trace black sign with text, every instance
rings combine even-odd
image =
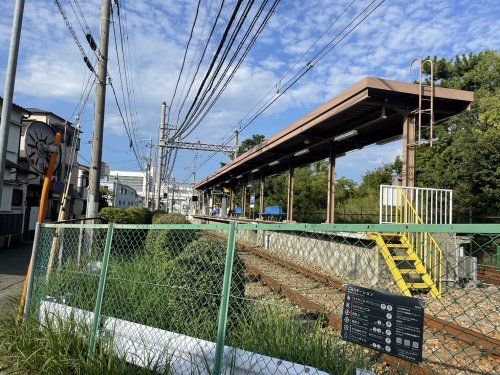
[[[422,360],[424,313],[425,302],[416,298],[395,295],[348,284],[346,292],[342,320],[343,325],[341,335],[343,339],[414,363],[421,364]]]

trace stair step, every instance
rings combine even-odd
[[[429,286],[425,283],[407,283],[408,287],[412,289],[429,289]]]
[[[412,274],[416,275],[419,274],[417,270],[413,269],[399,269],[400,273],[403,274]]]
[[[389,248],[403,248],[407,249],[409,246],[407,244],[395,243],[389,243],[385,245]]]
[[[394,261],[406,261],[410,262],[411,261],[413,262],[417,260],[417,258],[413,256],[403,256],[393,255],[392,257]]]
[[[381,236],[384,238],[388,238],[401,237],[401,234],[399,233],[391,233],[387,232],[389,233],[381,233]]]

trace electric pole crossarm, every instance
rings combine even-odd
[[[170,141],[166,142],[161,142],[162,146],[168,149],[179,149],[197,151],[205,151],[220,152],[231,155],[234,154],[234,147],[232,146],[212,144],[208,144],[197,142]]]

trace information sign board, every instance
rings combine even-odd
[[[251,194],[250,197],[250,208],[255,208],[255,194]]]
[[[422,351],[425,302],[419,299],[391,294],[352,285],[347,285],[342,319],[343,325],[341,335],[343,339],[414,363],[421,364],[422,360]]]

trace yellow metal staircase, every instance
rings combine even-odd
[[[395,233],[370,233],[370,237],[375,241],[384,258],[397,285],[404,295],[411,297],[416,292],[428,292],[435,298],[441,298],[442,260],[442,251],[432,235],[427,232],[399,232]],[[401,187],[396,188],[397,195],[395,199],[398,203],[395,223],[402,224],[424,224]]]

